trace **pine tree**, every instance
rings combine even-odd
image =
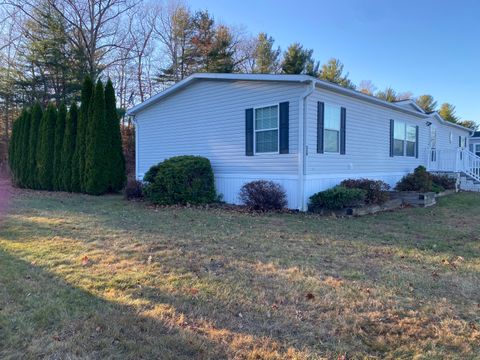
[[[105,112],[105,103],[104,88],[101,80],[98,80],[94,92],[91,105],[91,109],[87,129],[85,160],[85,191],[90,194],[99,195],[108,191],[110,185],[109,180],[109,161],[108,157],[110,145],[107,130]]]
[[[382,91],[378,91],[375,95],[376,97],[386,101],[389,102],[393,102],[397,101],[397,95],[396,91],[392,88],[391,87],[387,87],[386,89]]]
[[[109,179],[109,190],[114,192],[119,191],[122,189],[125,183],[125,163],[122,146],[122,142],[120,130],[120,122],[117,114],[116,105],[115,92],[110,78],[107,82],[105,89],[105,111],[107,131],[107,135],[109,138],[110,153],[108,157]]]
[[[344,66],[342,62],[338,59],[332,58],[325,64],[322,67],[319,78],[342,86],[347,88],[354,89],[356,88],[350,79],[348,79],[348,73],[344,75],[343,72]]]
[[[40,103],[37,101],[34,105],[32,109],[31,118],[31,122],[29,138],[29,144],[28,167],[28,174],[26,186],[33,189],[37,188],[37,143],[39,135],[39,128],[43,113]]]
[[[28,109],[24,109],[21,116],[20,123],[18,130],[19,130],[17,146],[16,150],[17,154],[15,167],[16,171],[16,181],[17,185],[21,187],[25,187],[28,168],[27,167],[29,150],[28,149],[28,144],[30,129],[30,113]]]
[[[83,182],[84,177],[86,138],[86,131],[88,123],[88,118],[91,100],[93,92],[93,83],[91,78],[87,75],[84,80],[81,95],[81,103],[79,112],[77,125],[74,155],[72,161],[72,170],[71,191],[75,192],[79,192],[84,189]]]
[[[263,73],[267,74],[272,73],[277,73],[279,65],[280,48],[274,49],[274,40],[270,35],[270,37],[265,33],[259,33],[258,37],[256,40],[255,50],[254,54],[255,62],[254,73]]]
[[[72,163],[75,150],[76,135],[77,128],[78,110],[77,106],[74,102],[71,106],[66,119],[65,132],[64,138],[62,146],[61,170],[62,174],[62,188],[66,191],[72,191],[72,171],[73,165]]]
[[[288,74],[298,74],[307,73],[312,76],[316,76],[318,71],[318,64],[312,59],[313,51],[314,50],[304,49],[302,45],[298,43],[293,43],[295,44],[290,45],[284,55],[282,63],[282,72]]]
[[[54,155],[55,127],[57,112],[54,104],[50,103],[43,115],[40,128],[40,140],[38,146],[38,157],[37,165],[39,189],[53,190],[53,175]]]
[[[419,96],[416,100],[415,99],[417,105],[421,107],[425,112],[429,113],[435,111],[437,106],[437,101],[434,100],[433,96],[427,94]]]
[[[54,158],[53,173],[53,188],[58,191],[63,189],[62,164],[62,151],[65,129],[65,125],[67,113],[66,103],[62,102],[58,110],[57,119],[55,126]]]
[[[457,123],[460,119],[454,114],[456,113],[455,106],[449,103],[443,103],[440,108],[439,113],[440,116],[445,120],[453,123]]]

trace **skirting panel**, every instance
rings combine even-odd
[[[246,183],[256,180],[270,180],[282,185],[287,194],[288,208],[295,209],[299,208],[298,195],[298,181],[296,176],[292,175],[277,175],[265,174],[267,175],[257,174],[253,175],[249,174],[215,174],[215,180],[217,193],[222,195],[224,202],[234,204],[240,204],[239,193],[242,186]]]

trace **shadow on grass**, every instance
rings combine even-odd
[[[124,358],[129,359],[152,358],[188,359],[193,358],[208,359],[213,357],[222,358],[226,356],[223,350],[216,344],[211,343],[205,338],[177,328],[172,328],[158,320],[138,315],[134,307],[124,306],[101,299],[81,289],[72,286],[65,281],[38,267],[0,250],[0,358]]]

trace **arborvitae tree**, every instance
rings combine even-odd
[[[28,176],[26,186],[33,189],[37,188],[37,145],[39,134],[40,123],[43,115],[42,109],[40,104],[37,100],[32,109],[31,116],[31,121],[29,139],[28,171]]]
[[[9,166],[13,174],[12,174],[15,179],[15,172],[16,154],[18,134],[20,123],[21,116],[20,116],[13,122],[12,133],[11,138],[9,144],[8,158],[9,162]]]
[[[61,169],[62,175],[62,181],[63,183],[62,188],[66,191],[72,191],[72,170],[73,166],[72,162],[75,149],[76,135],[77,128],[78,110],[77,106],[74,102],[71,106],[66,119],[65,132],[62,147]]]
[[[107,130],[105,112],[105,105],[104,88],[102,82],[98,80],[95,88],[91,105],[91,110],[87,128],[85,166],[85,191],[90,194],[99,195],[108,191],[110,185],[108,168],[110,160],[107,155],[110,151],[109,137],[107,134]]]
[[[62,102],[58,110],[57,121],[56,120],[55,131],[54,154],[53,177],[53,188],[58,191],[63,189],[62,163],[62,151],[65,129],[66,118],[67,114],[67,110],[66,106],[64,102]]]
[[[15,178],[17,185],[21,187],[25,187],[28,168],[27,167],[29,150],[28,149],[28,144],[30,129],[30,113],[27,109],[23,109],[19,127],[18,141],[16,150],[17,154],[15,166]]]
[[[116,103],[114,87],[110,79],[107,82],[105,89],[105,115],[106,119],[107,135],[109,138],[109,151],[110,153],[108,157],[109,179],[109,191],[119,191],[123,188],[126,179],[125,174],[125,162],[122,147],[122,142],[120,130],[120,123],[116,108]]]
[[[57,112],[54,104],[50,103],[43,115],[40,128],[40,137],[37,156],[38,156],[37,166],[39,187],[45,190],[53,190],[53,172],[54,154],[55,132],[55,127]]]
[[[92,99],[93,87],[93,83],[90,76],[86,76],[84,80],[81,95],[81,104],[78,116],[77,128],[76,133],[75,150],[72,162],[72,170],[71,191],[76,192],[81,192],[84,188],[83,184],[85,161],[85,150],[86,130],[88,123],[88,119],[91,97]]]

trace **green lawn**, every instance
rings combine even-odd
[[[349,358],[479,359],[480,349],[480,195],[463,193],[441,199],[436,207],[425,209],[409,209],[367,217],[338,219],[298,214],[251,215],[216,209],[171,208],[153,209],[142,203],[128,203],[119,196],[96,197],[23,191],[17,191],[7,218],[0,225],[0,359],[30,358],[68,359],[85,358],[159,358],[253,358],[335,359],[344,354]]]

